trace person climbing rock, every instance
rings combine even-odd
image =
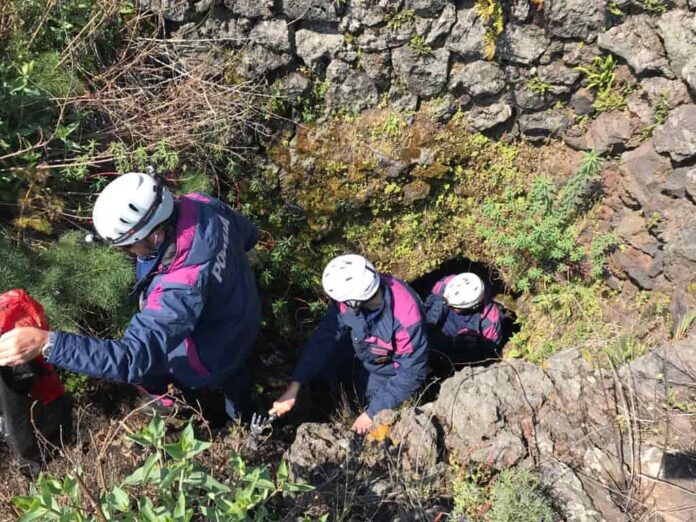
[[[118,177],[108,184],[98,197],[93,210],[94,226],[99,237],[107,244],[126,249],[137,257],[134,296],[139,296],[140,312],[135,314],[121,339],[100,339],[31,327],[17,328],[0,336],[0,366],[13,366],[25,363],[41,354],[53,365],[94,377],[138,385],[156,397],[163,397],[170,383],[178,387],[189,402],[194,401],[201,390],[213,390],[223,394],[227,416],[236,418],[250,409],[250,379],[246,363],[256,339],[261,319],[261,308],[254,277],[246,256],[258,239],[258,231],[250,221],[216,199],[197,193],[175,198],[160,178],[140,173],[129,173]]]
[[[321,375],[330,378],[351,366],[350,362],[355,356],[362,364],[357,386],[367,402],[364,412],[355,419],[352,430],[363,436],[370,428],[374,417],[379,411],[396,407],[411,397],[421,388],[426,376],[427,350],[428,346],[420,300],[409,286],[395,277],[378,273],[370,262],[360,255],[341,255],[329,262],[323,271],[322,282],[323,289],[332,301],[316,332],[305,347],[292,376],[292,382],[270,411],[279,416],[284,415],[294,407],[300,387]]]
[[[444,277],[435,284],[425,302],[425,315],[431,338],[431,364],[438,373],[443,372],[447,374],[447,366],[451,370],[453,364],[479,361],[497,357],[503,341],[503,327],[504,315],[499,304],[491,299],[490,291],[478,275],[468,272]]]

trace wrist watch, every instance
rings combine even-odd
[[[48,339],[46,343],[42,348],[41,352],[44,358],[48,359],[51,351],[55,343],[56,333],[51,331],[48,336]]]

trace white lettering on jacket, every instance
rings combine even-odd
[[[221,216],[218,216],[222,223],[223,235],[223,244],[221,249],[216,256],[214,265],[212,271],[213,274],[219,283],[222,283],[222,275],[223,271],[226,267],[227,261],[227,254],[229,242],[229,234],[230,222],[225,218]]]

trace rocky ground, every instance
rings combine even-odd
[[[287,455],[294,476],[320,486],[317,493],[329,507],[345,486],[353,496],[352,503],[382,520],[432,520],[439,511],[435,501],[445,490],[452,473],[447,463],[454,461],[501,470],[517,465],[539,469],[566,520],[624,520],[628,519],[682,521],[695,519],[696,475],[696,344],[690,340],[655,350],[623,367],[594,367],[572,349],[552,356],[544,367],[516,361],[464,369],[442,384],[439,397],[433,402],[395,412],[386,410],[377,416],[373,430],[363,445],[343,424],[303,423]]]

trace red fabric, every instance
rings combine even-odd
[[[21,289],[14,289],[0,295],[0,335],[17,327],[30,326],[48,330],[48,322],[42,306]],[[36,361],[43,371],[42,373],[37,375],[37,379],[28,394],[45,405],[54,401],[64,394],[65,390],[61,381],[54,368],[44,361],[43,357],[39,356]]]

